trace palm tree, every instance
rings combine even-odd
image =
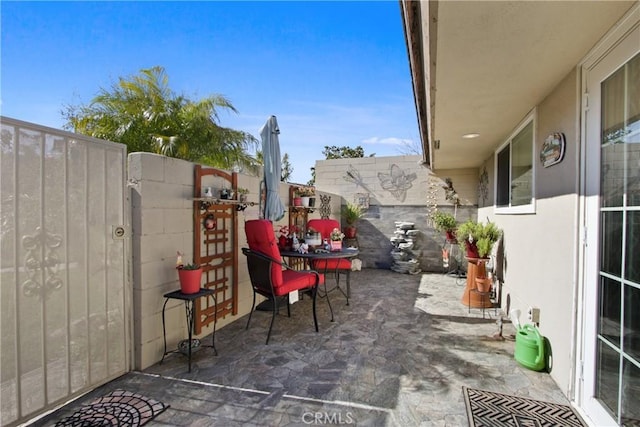
[[[238,113],[229,100],[222,95],[215,95],[196,101],[173,94],[168,85],[168,77],[163,67],[157,66],[149,69],[142,69],[139,75],[126,79],[121,77],[109,90],[102,89],[89,105],[67,107],[63,114],[67,122],[66,129],[94,137],[126,144],[130,152],[140,151],[156,153],[222,168],[230,169],[236,166],[255,167],[256,159],[247,152],[249,148],[257,145],[257,140],[249,133],[220,126],[218,112],[221,108]]]

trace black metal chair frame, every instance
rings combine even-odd
[[[295,270],[288,266],[285,262],[277,260],[263,253],[246,248],[242,248],[243,254],[247,257],[248,269],[253,292],[253,301],[246,327],[247,331],[256,305],[256,294],[259,294],[267,298],[272,304],[272,316],[266,341],[267,346],[268,345],[276,315],[279,309],[278,304],[278,299],[284,296],[276,296],[271,278],[272,264],[276,264],[286,269],[302,273],[315,274],[315,284],[310,287],[301,288],[297,290],[309,290],[312,297],[313,316],[316,333],[319,331],[316,310],[316,300],[318,288],[320,280],[320,274],[314,270]],[[289,298],[287,294],[287,316],[291,318]]]

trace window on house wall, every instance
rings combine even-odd
[[[535,213],[534,180],[534,142],[535,112],[532,112],[510,137],[497,151],[495,155],[496,173],[496,186],[495,191],[496,213]]]

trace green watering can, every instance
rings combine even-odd
[[[539,371],[543,370],[545,367],[545,352],[544,339],[535,326],[527,324],[518,330],[516,336],[515,359],[523,366],[532,370]]]

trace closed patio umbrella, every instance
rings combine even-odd
[[[276,117],[272,115],[267,121],[260,131],[262,142],[262,146],[264,166],[264,180],[266,192],[266,198],[264,206],[263,218],[275,221],[282,219],[285,213],[285,208],[279,196],[279,185],[281,177],[281,160],[278,134],[280,133]]]

